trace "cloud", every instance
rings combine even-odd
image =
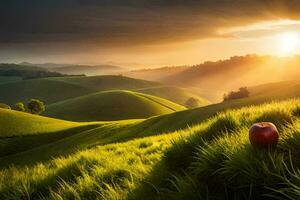
[[[285,18],[296,19],[300,18],[300,2],[295,0],[200,0],[83,0],[11,0],[0,2],[0,22],[1,26],[0,37],[0,45],[15,43],[16,44],[40,43],[44,45],[47,43],[56,43],[74,45],[85,45],[116,46],[146,44],[160,43],[165,42],[173,42],[216,37],[226,37],[226,34],[221,34],[224,29],[237,26],[241,26],[261,21]]]

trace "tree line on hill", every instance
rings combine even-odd
[[[22,112],[27,112],[27,111],[31,113],[32,114],[36,114],[38,115],[44,112],[45,110],[45,103],[38,99],[32,99],[28,101],[27,106],[27,108],[23,102],[19,102],[15,104],[12,106],[10,106],[6,104],[0,103],[0,108],[9,109],[11,109]]]
[[[18,76],[25,80],[28,79],[40,78],[47,77],[57,77],[66,76],[63,74],[61,74],[57,72],[43,71],[38,71],[24,70],[20,70],[12,69],[10,70],[0,70],[0,76]]]

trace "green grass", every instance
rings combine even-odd
[[[25,80],[14,80],[4,79],[0,78],[0,102],[12,105],[20,101],[26,102],[32,98],[36,98],[41,100],[48,104],[54,103],[60,101],[93,93],[99,91],[114,89],[134,89],[148,87],[158,85],[158,83],[135,79],[119,76],[99,76],[87,77],[81,76],[83,77],[60,77],[48,78]]]
[[[119,90],[121,89],[137,91],[141,93],[150,94],[170,100],[183,105],[188,98],[193,97],[199,99],[201,106],[209,103],[208,101],[196,95],[194,95],[183,89],[167,86],[162,86],[158,83],[130,78],[121,76],[108,76],[97,76],[87,77],[83,76],[75,77],[55,77],[38,79],[22,80],[17,77],[0,77],[0,93],[2,94],[0,97],[0,102],[12,105],[20,101],[26,102],[32,98],[37,98],[43,100],[46,104],[50,104],[69,99],[97,92],[111,90]]]
[[[32,98],[36,98],[42,100],[47,104],[52,103],[66,99],[75,97],[87,94],[93,92],[93,91],[77,85],[61,82],[55,81],[48,79],[32,79],[30,80],[23,80],[4,84],[0,84],[0,102],[10,104],[14,104],[19,101],[26,102]]]
[[[21,80],[21,77],[7,76],[0,76],[0,84],[3,84],[17,81]]]
[[[260,106],[244,108],[240,110],[236,110],[222,113],[200,125],[189,129],[190,135],[181,139],[174,143],[172,147],[167,150],[158,168],[151,173],[147,179],[146,184],[142,184],[133,194],[134,198],[152,199],[155,197],[163,199],[225,199],[264,199],[273,196],[279,199],[299,199],[299,194],[300,175],[298,169],[300,162],[298,157],[300,141],[299,132],[300,123],[299,114],[300,101],[293,100],[282,103],[274,103]],[[276,149],[263,150],[255,149],[250,145],[248,138],[248,131],[251,124],[260,121],[270,121],[278,126],[280,133],[280,142]],[[157,175],[165,174],[159,177]]]
[[[261,98],[272,99],[286,99],[298,97],[300,96],[300,82],[298,81],[286,81],[282,82],[278,82],[265,84],[252,87],[249,88],[250,94],[250,96]]]
[[[113,91],[109,91],[93,93],[88,95],[79,97],[49,105],[46,109],[46,115],[49,116],[63,119],[79,121],[113,120],[132,119],[145,118],[157,115],[167,114],[173,112],[186,109],[182,106],[162,98],[135,92],[120,90],[115,90]]]
[[[279,199],[299,199],[300,174],[298,170],[300,163],[299,155],[300,137],[300,100],[290,100],[283,102],[277,102],[222,112],[195,125],[180,131],[165,133],[156,136],[144,137],[152,134],[144,134],[142,124],[149,120],[135,120],[105,123],[87,130],[75,134],[28,151],[9,156],[5,159],[1,158],[1,163],[10,161],[17,164],[16,166],[2,168],[0,172],[0,199],[38,199],[42,198],[51,199],[225,199],[264,199],[268,196],[274,196]],[[248,130],[251,124],[259,121],[270,121],[278,126],[280,134],[280,141],[276,149],[264,150],[258,150],[251,147],[248,138]],[[51,151],[60,152],[52,158],[38,160],[36,158]],[[77,146],[78,151],[63,155],[63,150],[70,149],[72,145],[73,149]],[[132,130],[139,128],[140,135],[132,134]],[[23,158],[23,164],[17,165]]]
[[[123,76],[109,75],[105,75],[103,76],[92,76],[84,77],[86,76],[79,77],[81,76],[75,77],[64,77],[50,78],[50,79],[80,86],[97,91],[101,91],[119,89],[128,89],[128,90],[155,86],[160,85],[159,83],[137,79],[127,77]]]
[[[135,182],[143,179],[145,175],[151,171],[152,166],[160,160],[164,150],[170,146],[170,141],[168,137],[164,136],[144,139],[117,144],[96,147],[92,149],[78,152],[68,157],[57,158],[46,163],[40,164],[30,167],[17,168],[13,167],[0,171],[0,199],[39,199],[43,198],[52,199],[123,199],[126,195],[128,191],[135,188]]]
[[[79,126],[84,125],[79,123],[66,121],[55,119],[48,118],[21,112],[5,109],[0,108],[0,138],[17,136],[30,135],[34,135],[42,133],[50,133],[60,131]]]
[[[152,95],[161,97],[169,100],[174,102],[185,106],[186,101],[190,98],[192,97],[198,100],[199,102],[199,106],[204,106],[210,104],[210,103],[211,102],[206,99],[194,94],[186,89],[181,88],[173,86],[157,86],[155,87],[151,87],[139,89],[135,90],[138,92]]]

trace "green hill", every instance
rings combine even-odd
[[[250,94],[251,98],[255,96],[260,97],[264,96],[269,98],[270,99],[285,99],[289,98],[298,97],[300,96],[300,81],[291,81],[277,82],[269,83],[251,87],[249,87]]]
[[[165,114],[185,109],[186,108],[170,101],[157,97],[136,92],[116,90],[117,91],[111,91],[99,92],[64,101],[49,105],[45,114],[49,116],[63,119],[79,121],[113,120],[130,119],[145,118],[157,115]]]
[[[0,132],[3,133],[15,126],[20,130],[18,135],[10,134],[0,138],[0,199],[44,198],[55,199],[178,199],[221,199],[226,196],[230,199],[266,199],[267,197],[279,199],[299,199],[300,176],[298,171],[300,167],[300,161],[298,157],[300,142],[300,99],[256,105],[276,99],[284,99],[288,95],[297,97],[297,82],[284,82],[250,87],[251,97],[173,113],[144,120],[133,120],[93,123],[78,123],[70,122],[26,114],[9,110],[1,110],[0,119],[5,118],[0,124],[6,124]],[[262,121],[271,121],[278,127],[280,134],[280,140],[277,149],[261,150],[252,148],[248,139],[248,131],[251,124]],[[38,125],[48,126],[48,121],[50,127],[42,128],[40,132],[31,132],[30,127],[37,126],[35,120],[43,122]],[[58,127],[57,122],[70,125],[57,130],[52,127]],[[13,123],[19,120],[23,123]]]
[[[127,77],[123,76],[111,75],[105,75],[103,76],[92,76],[84,77],[86,76],[70,77],[63,77],[51,78],[51,80],[53,80],[60,81],[77,85],[84,87],[97,91],[111,90],[118,89],[128,89],[128,90],[141,88],[157,86],[160,85],[159,83],[137,79]]]
[[[10,167],[0,171],[0,199],[16,199],[29,198],[72,199],[76,198],[85,199],[192,199],[210,198],[222,199],[226,194],[229,199],[242,199],[250,196],[255,199],[263,199],[267,195],[280,198],[282,194],[290,196],[295,199],[299,197],[298,189],[300,177],[297,171],[299,164],[298,156],[300,117],[300,100],[292,100],[284,102],[267,104],[220,113],[196,125],[180,131],[118,143],[127,130],[128,140],[139,137],[145,137],[142,125],[145,121],[136,121],[110,122],[39,147],[13,155],[0,158],[1,163],[27,163],[28,166]],[[276,124],[280,132],[280,141],[277,149],[269,151],[253,149],[248,140],[248,129],[252,123],[260,121],[270,121]],[[64,148],[67,153],[69,148],[80,149],[68,156],[52,158],[52,156],[62,155]],[[46,154],[50,160],[34,164],[37,159],[41,159]],[[131,133],[130,129],[139,127],[140,135]]]
[[[199,106],[204,106],[210,104],[210,102],[206,99],[194,94],[186,89],[181,88],[173,86],[155,86],[157,87],[153,87],[138,89],[134,91],[136,91],[142,93],[148,94],[161,97],[169,100],[182,105],[185,105],[186,101],[190,98],[194,98],[199,101]]]
[[[16,77],[12,76],[0,76],[0,84],[10,83],[11,82],[19,81],[23,78],[19,77],[15,76]]]
[[[209,104],[209,101],[185,89],[177,87],[168,86],[164,86],[159,83],[119,76],[107,75],[105,76],[97,76],[87,77],[83,76],[69,77],[56,77],[25,80],[21,80],[17,77],[0,77],[0,102],[12,105],[13,104],[20,101],[26,102],[33,97],[41,100],[48,104],[50,104],[69,99],[97,92],[111,90],[131,90],[164,98],[179,104],[184,105],[187,100],[192,97],[199,101],[199,106],[203,106]]]
[[[56,119],[48,118],[44,117],[16,111],[5,109],[0,108],[0,138],[27,135],[34,135],[42,133],[50,133],[64,130],[78,126],[82,125],[81,124],[74,122],[65,121]]]
[[[32,79],[30,80],[22,80],[4,84],[0,84],[0,102],[9,104],[13,104],[20,101],[27,102],[30,98],[35,98],[39,99],[43,101],[47,104],[52,103],[66,99],[75,97],[79,96],[93,92],[92,90],[82,87],[78,85],[68,83],[56,81],[49,79]]]
[[[53,142],[61,140],[64,138],[69,137],[77,133],[81,132],[98,127],[104,123],[79,123],[54,119],[12,110],[4,109],[0,109],[0,156],[6,156],[20,152],[25,151]]]
[[[93,93],[99,91],[114,89],[134,89],[148,87],[158,85],[158,83],[135,79],[119,76],[99,76],[89,77],[81,76],[79,77],[61,77],[36,79],[24,80],[15,81],[7,83],[7,79],[2,80],[6,83],[0,84],[0,102],[8,104],[13,104],[20,101],[27,101],[32,98],[37,98],[43,101],[48,104],[84,95]]]

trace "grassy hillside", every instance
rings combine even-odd
[[[166,67],[151,69],[144,69],[126,72],[122,74],[126,75],[125,76],[141,79],[152,81],[157,81],[159,82],[165,80],[166,77],[169,76],[180,74],[182,72],[188,69],[188,67],[183,66],[181,67]]]
[[[296,55],[292,57],[281,57],[281,58],[270,56],[246,55],[248,56],[235,56],[228,59],[211,62],[205,62],[194,66],[178,67],[162,68],[158,69],[140,70],[140,73],[136,72],[131,74],[126,75],[137,78],[148,78],[148,80],[154,80],[163,83],[188,88],[193,87],[200,88],[200,90],[213,90],[215,93],[219,91],[218,95],[221,97],[225,93],[221,92],[235,89],[244,86],[263,84],[270,82],[286,81],[287,80],[298,79],[299,75],[298,67],[300,63],[300,57]],[[205,96],[205,92],[199,96]],[[173,71],[177,73],[170,73]]]
[[[27,102],[30,98],[37,98],[43,101],[47,104],[78,96],[79,96],[93,92],[93,90],[88,89],[84,87],[74,84],[47,79],[33,79],[29,80],[23,80],[4,84],[0,84],[0,102],[11,104],[21,101]]]
[[[88,94],[99,91],[114,89],[134,89],[148,87],[158,85],[158,83],[135,79],[119,76],[99,76],[89,77],[82,76],[78,77],[65,77],[47,78],[15,81],[4,79],[3,78],[3,82],[7,82],[2,84],[0,78],[0,102],[9,104],[13,104],[19,101],[27,101],[32,98],[37,98],[43,101],[48,104]]]
[[[265,96],[269,98],[278,99],[290,98],[295,97],[299,97],[300,95],[300,81],[297,81],[296,80],[292,81],[276,82],[270,83],[249,87],[250,96],[254,97],[255,96]]]
[[[0,84],[10,83],[11,82],[19,81],[23,78],[20,77],[18,77],[16,76],[17,77],[12,76],[0,76]]]
[[[95,93],[52,104],[47,107],[46,115],[58,118],[70,120],[81,121],[110,120],[132,119],[139,118],[146,118],[152,116],[170,113],[173,112],[185,109],[186,108],[170,101],[157,97],[140,93],[120,90],[115,91],[108,91]]]
[[[122,76],[108,75],[104,75],[106,76],[102,76],[76,77],[66,77],[50,78],[53,80],[60,81],[77,85],[98,91],[110,90],[117,89],[129,89],[127,90],[156,86],[161,84],[153,82],[139,79],[135,79],[127,77]]]
[[[134,120],[129,122],[127,121],[121,123],[115,124],[115,122],[111,122],[103,127],[103,126],[89,130],[91,127],[87,127],[86,131],[81,132],[81,134],[76,134],[72,137],[61,141],[61,143],[54,144],[51,148],[55,149],[46,154],[42,154],[46,157],[39,157],[37,160],[46,158],[50,156],[57,155],[64,152],[71,147],[76,147],[81,146],[82,148],[96,144],[104,144],[116,141],[125,141],[137,137],[144,137],[178,130],[193,126],[204,121],[208,118],[215,116],[219,112],[233,108],[238,108],[249,105],[255,105],[269,101],[275,98],[267,98],[261,95],[256,95],[258,96],[244,99],[236,100],[218,104],[211,105],[195,109],[178,112],[162,116],[155,117],[145,120]],[[255,91],[259,92],[264,88],[266,88],[266,84],[262,86],[255,87]],[[27,157],[22,154],[17,158],[22,164],[22,157],[26,161],[29,155]],[[61,151],[58,152],[58,148],[56,145],[60,146]],[[268,85],[268,91],[270,87],[275,83]],[[33,138],[38,141],[39,141],[39,138]],[[43,150],[42,152],[47,152],[47,150]],[[258,88],[262,88],[259,91]],[[115,129],[111,128],[115,126]],[[112,131],[106,131],[108,130],[114,130]],[[100,132],[104,134],[99,134]]]
[[[186,101],[190,98],[192,97],[198,100],[199,102],[199,106],[204,106],[210,104],[210,102],[206,99],[194,94],[186,89],[181,88],[173,86],[156,86],[158,87],[153,87],[138,89],[135,91],[142,93],[148,94],[161,97],[169,100],[182,105],[185,105]]]
[[[225,195],[230,199],[244,199],[250,197],[254,199],[264,199],[268,196],[273,196],[284,199],[287,195],[293,199],[298,199],[299,174],[297,170],[299,166],[298,155],[300,118],[300,100],[292,100],[284,102],[268,104],[221,113],[196,125],[177,132],[133,140],[121,143],[116,143],[120,130],[131,128],[144,122],[136,121],[113,122],[90,131],[98,130],[98,138],[94,137],[93,143],[95,147],[79,151],[65,157],[59,157],[29,166],[9,167],[0,171],[0,199],[40,198],[61,199],[171,199],[222,199]],[[248,140],[248,129],[251,124],[260,121],[270,121],[276,124],[280,132],[280,141],[277,149],[268,151],[253,149]],[[1,163],[11,161],[17,162],[23,158],[23,163],[32,163],[28,156],[34,160],[36,156],[41,155],[48,149],[50,144],[40,149],[19,155],[12,155],[11,157],[1,158]],[[72,141],[83,144],[87,141],[82,137]],[[142,129],[140,131],[141,135],[132,135],[131,138],[144,137]],[[91,131],[81,132],[89,138]],[[62,150],[52,145],[51,151]],[[62,145],[68,138],[56,142]],[[96,139],[99,143],[97,147]]]
[[[5,109],[0,108],[0,138],[7,137],[27,135],[34,135],[42,133],[50,133],[64,130],[75,127],[80,125],[79,123],[60,120],[48,118],[44,117],[16,111]]]
[[[12,105],[13,104],[20,101],[26,102],[32,98],[37,98],[43,100],[46,104],[50,104],[69,99],[97,92],[111,90],[118,90],[122,89],[131,90],[164,98],[179,104],[184,105],[187,100],[192,97],[199,100],[199,106],[203,106],[209,104],[209,101],[199,96],[194,94],[186,89],[183,89],[178,87],[164,86],[159,83],[119,76],[108,75],[106,76],[97,76],[87,77],[83,76],[69,77],[56,77],[37,79],[25,80],[21,80],[17,77],[0,77],[0,93],[2,94],[0,97],[0,102]]]

